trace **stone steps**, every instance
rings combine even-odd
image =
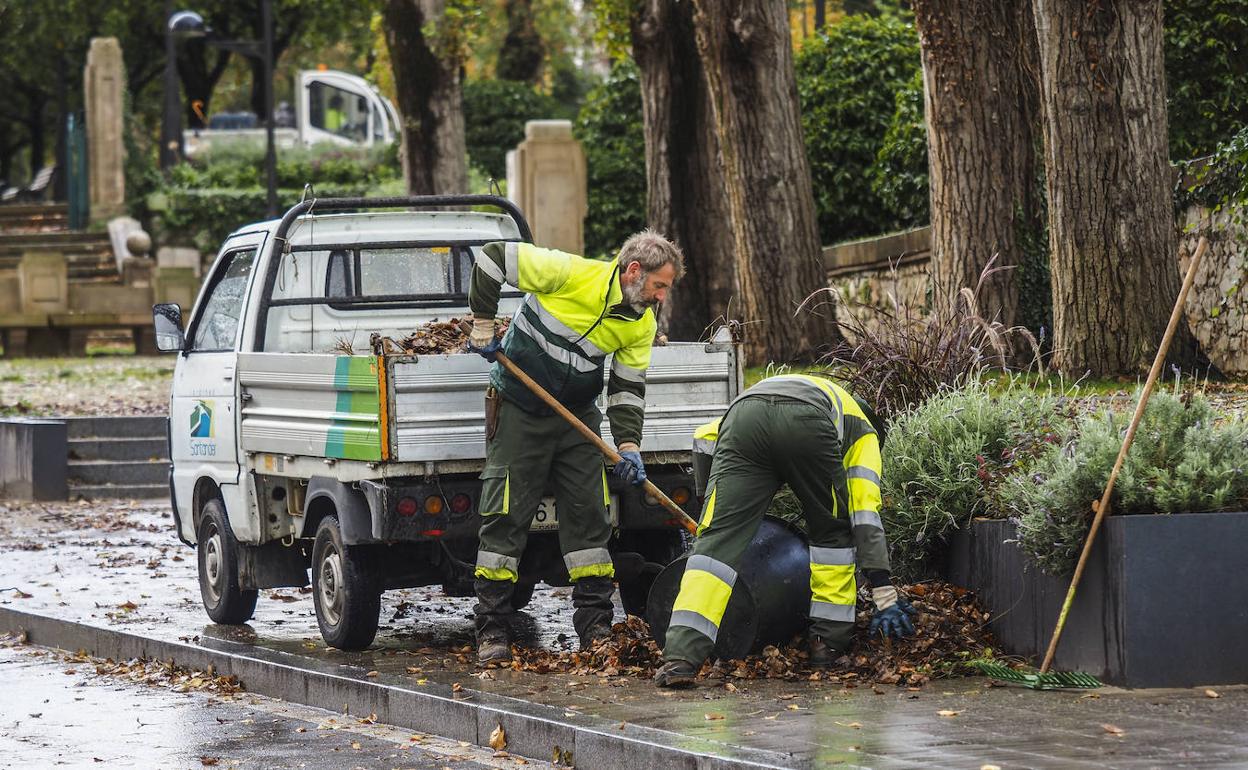
[[[165,416],[129,416],[125,417],[90,417],[66,418],[68,442],[68,481],[70,498],[126,498],[147,499],[164,498],[169,495],[168,479],[169,467],[166,420]]]

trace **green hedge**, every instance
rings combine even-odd
[[[897,110],[897,94],[914,82],[915,73],[920,71],[919,40],[912,23],[893,15],[871,16],[855,15],[827,27],[822,33],[806,41],[796,57],[797,84],[802,113],[802,125],[810,163],[821,236],[824,244],[895,230],[905,225],[872,187],[872,176],[880,177],[885,171],[872,174]],[[926,175],[926,163],[919,164],[913,153],[907,155],[911,165],[905,173]]]
[[[206,254],[216,253],[228,234],[244,225],[266,219],[266,191],[262,189],[210,189],[196,190],[167,186],[147,198],[155,242],[163,246],[187,246],[196,248]],[[316,192],[323,197],[351,197],[373,194],[368,187],[320,187]],[[279,213],[299,201],[303,190],[286,188],[278,191]]]
[[[525,123],[530,120],[541,119],[569,118],[567,110],[551,97],[538,92],[530,84],[504,80],[469,80],[463,88],[464,102],[465,137],[470,163],[487,176],[502,181],[506,176],[505,154],[523,141]]]
[[[279,148],[277,154],[277,179],[279,188],[302,189],[304,184],[312,183],[320,194],[320,187],[375,186],[400,178],[401,170],[398,161],[398,145],[369,148],[342,147],[330,144],[320,144],[310,147]],[[226,145],[213,148],[171,169],[168,184],[173,187],[187,189],[226,189],[235,190],[264,187],[264,146],[249,143]]]
[[[588,169],[588,213],[585,223],[586,254],[596,256],[613,255],[626,238],[646,225],[646,191],[644,130],[641,122],[642,101],[637,69],[631,62],[616,64],[606,81],[591,90],[582,107],[575,126],[575,134],[585,150]]]
[[[930,220],[930,201],[927,134],[924,110],[924,91],[922,71],[917,71],[908,83],[896,92],[894,113],[875,161],[868,171],[872,191],[880,200],[885,209],[900,226],[909,227],[927,224]]]

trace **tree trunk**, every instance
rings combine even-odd
[[[1038,85],[1034,69],[1036,42],[1029,0],[921,0],[913,4],[921,43],[929,153],[934,301],[945,310],[957,302],[960,288],[976,287],[987,264],[996,256],[995,268],[1004,268],[986,278],[979,295],[979,312],[988,319],[1013,326],[1019,318],[1018,268],[1023,262],[1024,228],[1033,227],[1038,202],[1033,199],[1038,161],[1035,148],[1038,134]]]
[[[413,194],[442,194],[465,193],[468,188],[467,160],[462,102],[462,66],[457,59],[440,59],[423,32],[426,22],[442,20],[446,0],[387,0],[383,13],[386,40],[392,63],[401,122],[402,145],[401,160],[408,189]]]
[[[544,55],[542,39],[536,27],[531,0],[506,0],[506,10],[508,25],[507,33],[497,57],[496,74],[499,79],[532,83],[536,83],[541,73]]]
[[[1163,65],[1161,0],[1106,0],[1092,5],[1085,0],[1033,0],[1043,80],[1045,163],[1048,190],[1054,326],[1054,366],[1070,374],[1102,376],[1136,373],[1148,368],[1180,288],[1167,147],[1166,91]],[[1170,351],[1171,361],[1185,367],[1195,362],[1195,342],[1183,323]]]
[[[642,97],[647,185],[647,223],[682,247],[687,273],[672,291],[659,320],[674,339],[692,340],[701,339],[711,323],[743,319],[745,312],[737,286],[731,234],[725,225],[728,216],[717,142],[712,128],[710,100],[695,45],[690,6],[665,0],[647,0],[630,25],[634,57],[638,66]]]
[[[693,22],[699,57],[711,99],[711,120],[722,165],[727,218],[722,225],[730,230],[745,320],[754,321],[746,335],[745,352],[750,364],[807,359],[839,339],[828,295],[797,312],[805,299],[827,286],[816,222],[810,174],[800,124],[787,5],[783,0],[693,0]]]

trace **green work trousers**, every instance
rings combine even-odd
[[[697,539],[686,566],[665,640],[664,658],[700,663],[712,653],[718,629],[737,577],[736,570],[776,492],[787,482],[802,505],[810,542],[811,576],[810,634],[819,636],[834,650],[845,651],[854,629],[856,593],[853,540],[842,451],[836,427],[826,410],[784,396],[762,395],[742,399],[729,410],[722,424],[711,468]]]
[[[480,530],[475,576],[478,584],[477,627],[481,635],[500,630],[511,612],[510,591],[500,585],[481,587],[484,581],[514,585],[530,527],[546,488],[553,488],[559,524],[558,534],[565,564],[573,584],[574,624],[579,634],[612,620],[613,562],[607,547],[612,532],[603,454],[558,414],[535,415],[504,399],[501,406],[495,435],[488,441],[480,511],[484,520]],[[595,432],[599,432],[602,415],[593,403],[573,413]]]

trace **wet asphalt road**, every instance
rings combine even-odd
[[[4,682],[0,706],[0,768],[122,767],[131,768],[300,768],[332,770],[343,768],[454,768],[460,770],[521,767],[515,758],[495,757],[494,752],[446,739],[368,722],[368,716],[344,715],[245,693],[226,696],[133,683],[112,675],[97,676],[94,665],[63,661],[64,654],[34,646],[0,647],[0,682]],[[546,763],[527,761],[525,767],[546,768]]]
[[[937,680],[919,690],[799,681],[707,679],[688,692],[657,691],[648,680],[599,672],[548,674],[503,670],[479,673],[471,664],[471,598],[445,597],[438,587],[386,592],[382,604],[382,629],[373,648],[356,654],[327,649],[317,633],[310,594],[293,588],[262,592],[255,619],[247,626],[213,626],[203,613],[196,580],[195,552],[173,539],[168,507],[99,500],[94,504],[0,505],[0,606],[161,638],[212,646],[217,637],[378,674],[394,686],[462,683],[466,694],[482,691],[560,708],[569,722],[585,717],[661,731],[678,741],[688,738],[788,754],[796,767],[859,766],[878,768],[1059,768],[1248,767],[1248,687],[1126,691],[1109,688],[1090,694],[1030,691],[990,686],[983,678]],[[0,766],[15,766],[7,754],[39,739],[47,752],[59,741],[109,746],[108,738],[77,737],[70,727],[29,727],[26,714],[56,712],[23,695],[17,712],[6,701],[9,670],[0,665]],[[299,755],[305,733],[257,739],[256,717],[236,717],[214,729],[213,722],[201,722],[195,745],[176,744],[183,732],[170,726],[161,733],[162,750],[183,750],[178,762],[195,761],[213,746],[234,747],[262,742]],[[525,616],[531,643],[560,649],[571,634],[568,590],[539,587]],[[96,708],[127,715],[105,724],[101,731],[147,730],[129,719],[142,706],[120,702]],[[331,749],[326,767],[354,767],[358,764]],[[402,767],[382,753],[361,766]],[[101,759],[120,762],[137,754],[115,750]],[[261,753],[253,766],[278,766]],[[99,766],[86,753],[71,758]],[[82,692],[64,685],[70,699]],[[18,759],[16,767],[39,767]],[[320,761],[318,753],[300,762]],[[230,708],[256,707],[236,702]]]

